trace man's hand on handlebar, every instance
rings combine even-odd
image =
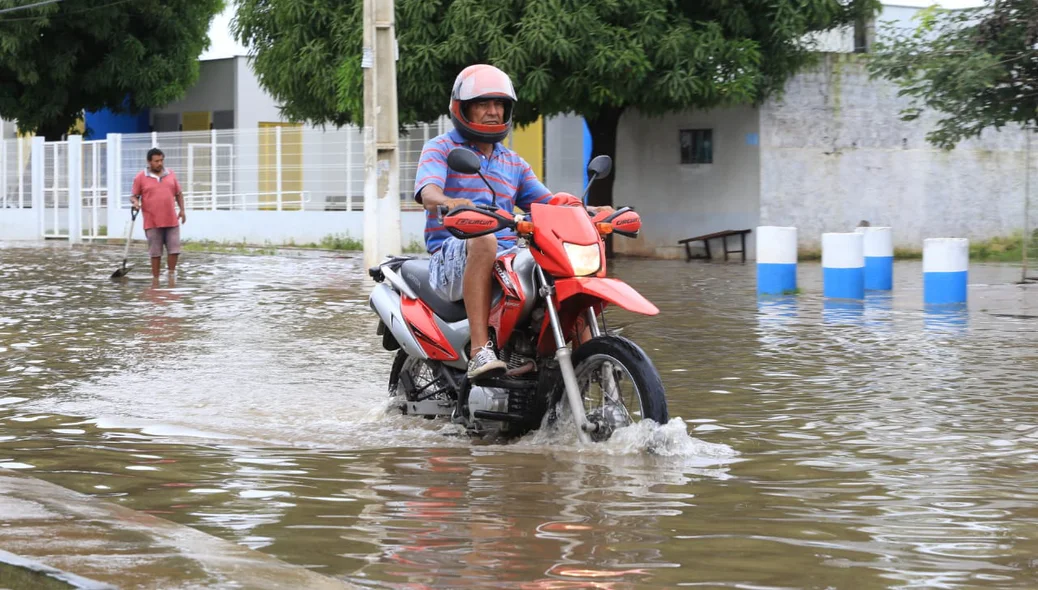
[[[442,204],[449,210],[453,210],[456,208],[464,206],[473,206],[473,202],[471,200],[462,198],[449,198]]]

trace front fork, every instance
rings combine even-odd
[[[576,425],[579,440],[583,443],[590,443],[589,432],[597,431],[598,425],[588,422],[586,418],[582,396],[578,386],[572,361],[572,354],[566,343],[562,330],[560,320],[555,305],[555,291],[554,286],[548,283],[542,270],[538,266],[537,271],[540,284],[540,293],[546,302],[550,323],[557,348],[556,353],[566,392],[566,396]],[[593,308],[587,308],[587,322],[593,338],[601,334]]]

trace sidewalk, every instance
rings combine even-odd
[[[0,554],[0,571],[15,566],[38,570],[80,588],[156,588],[168,589],[219,588],[337,590],[354,587],[345,583],[278,560],[264,554],[181,525],[87,496],[13,471],[0,469],[0,545],[5,551]]]

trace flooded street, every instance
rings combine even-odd
[[[662,312],[650,319],[611,310],[606,319],[650,353],[665,383],[672,422],[661,428],[633,428],[592,449],[536,432],[508,446],[472,441],[445,423],[385,414],[391,354],[382,349],[366,299],[370,283],[359,256],[303,251],[276,257],[185,253],[176,285],[153,287],[142,257],[128,282],[110,282],[122,250],[50,244],[32,247],[0,246],[0,465],[191,527],[348,582],[376,588],[650,588],[691,586],[752,588],[1037,587],[1038,568],[1038,286],[1018,287],[1019,268],[973,265],[968,313],[923,311],[920,262],[897,262],[894,294],[854,306],[823,303],[818,264],[800,265],[801,296],[758,303],[753,265],[627,260],[615,261],[611,272],[641,290]]]

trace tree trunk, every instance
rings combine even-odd
[[[592,158],[601,155],[608,155],[612,160],[612,172],[608,177],[596,180],[591,186],[588,196],[588,205],[593,206],[613,206],[613,191],[614,181],[619,169],[616,154],[616,144],[618,123],[623,112],[623,107],[602,109],[594,117],[586,117],[587,124],[592,138]],[[607,257],[613,257],[613,248],[612,235],[606,239]]]

